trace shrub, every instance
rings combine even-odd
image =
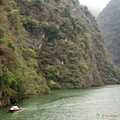
[[[34,3],[34,4],[39,10],[43,7],[40,6],[42,5],[41,2],[42,4],[41,0],[35,0]]]
[[[55,0],[56,3],[60,3],[62,1],[60,0]]]
[[[12,42],[10,41],[9,40],[8,47],[10,47],[14,52],[15,48]]]
[[[88,10],[87,6],[83,6],[85,7],[82,7],[82,11],[86,14],[86,16],[90,14],[89,10]]]
[[[50,26],[48,22],[43,22],[42,25],[43,28],[48,28]]]
[[[83,35],[86,30],[86,25],[84,23],[80,23],[81,28],[81,32]]]
[[[37,4],[41,4],[41,0],[35,0],[36,5]]]
[[[25,18],[22,20],[23,25],[27,31],[34,35],[36,35],[39,30],[38,21],[34,20],[36,19],[31,19]]]
[[[28,49],[28,52],[29,56],[33,57],[34,59],[37,55],[37,53],[32,49]]]
[[[47,71],[51,73],[54,73],[54,67],[50,65],[47,65],[46,70]]]
[[[61,88],[60,84],[52,80],[50,80],[48,84],[50,88],[55,89],[60,89]]]
[[[32,58],[36,58],[37,57],[37,53],[32,49],[28,49],[23,52],[23,58],[24,56],[25,60],[29,60],[30,56]]]
[[[11,11],[8,15],[8,19],[13,27],[17,29],[18,28],[20,19],[19,18],[19,11],[18,10],[15,10]]]
[[[23,99],[21,98],[25,98],[25,94],[26,90],[25,89],[22,85],[22,81],[21,83],[17,82],[20,81],[16,78],[15,77],[7,68],[4,74],[4,77],[1,79],[5,82],[3,82],[1,87],[0,87],[2,90],[3,94],[2,99],[1,98],[2,103],[6,105],[7,104],[8,106],[11,102],[12,103],[18,102],[16,101]]]
[[[0,56],[4,56],[8,59],[14,60],[13,59],[15,58],[12,50],[9,48],[5,46],[0,46]]]
[[[11,5],[12,3],[13,9],[17,9],[17,4],[14,0],[10,0]]]
[[[59,28],[59,27],[56,23],[52,23],[52,25],[51,23],[47,32],[48,36],[48,40],[50,41],[58,38]]]
[[[6,66],[3,67],[4,74],[2,80],[3,78],[4,85],[6,85],[6,87],[11,85],[15,78],[13,74],[10,72]]]
[[[0,38],[1,40],[4,36],[4,29],[1,25],[0,27]]]
[[[65,10],[64,14],[65,12],[64,17],[66,17],[70,18],[71,17],[70,13],[66,7]]]
[[[89,67],[85,61],[81,61],[80,64],[80,68],[82,72],[86,72],[84,71],[88,70]]]
[[[85,44],[83,43],[85,42],[81,42],[80,46],[83,48],[86,48]]]

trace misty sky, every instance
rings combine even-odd
[[[94,16],[97,16],[102,10],[109,2],[111,0],[79,0],[80,4],[87,6],[88,8]]]

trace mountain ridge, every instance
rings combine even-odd
[[[120,28],[119,23],[120,14],[119,16],[120,7],[119,9],[120,1],[118,0],[111,0],[107,6],[103,10],[99,15],[97,19],[99,27],[103,35],[105,42],[105,44],[115,64],[119,66],[120,62],[119,63],[120,59],[119,61],[120,58],[119,51],[119,32]]]

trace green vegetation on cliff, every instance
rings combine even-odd
[[[37,54],[33,49],[30,49],[29,45],[26,41],[26,34],[27,34],[24,29],[21,20],[21,16],[18,9],[15,7],[16,3],[16,2],[12,0],[8,2],[7,0],[2,0],[0,6],[1,17],[0,20],[0,92],[3,96],[0,96],[2,105],[7,105],[11,103],[13,103],[25,98],[26,97],[31,97],[36,96],[42,94],[49,93],[49,89],[47,85],[46,86],[46,82],[45,78],[40,75],[38,76],[36,72],[36,69],[38,65],[36,60]]]
[[[119,83],[119,75],[120,77],[119,69],[115,67],[108,56],[106,51],[104,45],[102,38],[95,20],[86,7],[79,5],[78,0],[71,0],[67,1],[59,0],[11,0],[9,1],[5,0],[0,1],[0,10],[1,14],[0,25],[0,85],[0,92],[2,95],[0,98],[2,105],[7,105],[18,101],[27,97],[34,97],[42,94],[46,94],[50,92],[50,89],[85,88],[93,86],[98,86],[102,85],[107,84]]]

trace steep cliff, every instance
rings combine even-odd
[[[0,19],[0,80],[1,84],[0,89],[0,99],[2,105],[10,104],[11,102],[15,102],[26,97],[30,97],[37,96],[42,94],[49,93],[49,88],[55,89],[76,88],[85,88],[93,86],[98,86],[102,85],[107,84],[119,83],[120,74],[119,69],[114,66],[109,57],[104,47],[104,43],[101,37],[101,34],[94,18],[87,9],[87,8],[79,4],[78,0],[70,0],[66,1],[60,0],[12,0],[8,1],[6,0],[2,0],[0,3],[1,18]]]
[[[46,80],[45,79],[42,75],[38,75],[36,71],[37,71],[38,64],[36,59],[37,55],[37,54],[34,50],[30,48],[28,43],[26,42],[27,34],[27,33],[24,28],[21,21],[21,16],[18,9],[17,10],[16,2],[13,0],[7,1],[9,0],[4,0],[0,1],[0,106],[5,106],[23,99],[27,97],[31,97],[47,93],[49,92],[49,88],[46,84]]]
[[[97,19],[99,26],[105,40],[105,42],[107,49],[108,49],[111,56],[113,60],[116,65],[120,66],[120,52],[119,48],[120,40],[120,24],[119,26],[120,20],[120,0],[111,0],[104,10],[100,13]]]

